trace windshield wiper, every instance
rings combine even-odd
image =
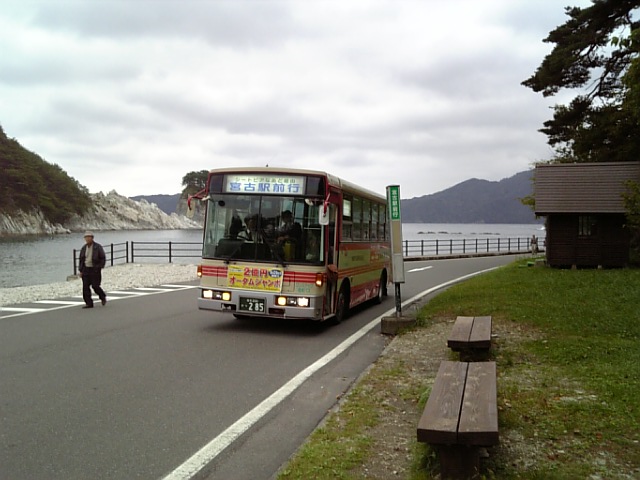
[[[238,245],[229,255],[223,257],[226,264],[229,264],[231,259],[240,251],[244,241]]]

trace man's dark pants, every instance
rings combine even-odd
[[[91,293],[91,287],[101,300],[106,299],[106,295],[100,285],[101,283],[101,268],[85,267],[82,273],[83,291],[83,298],[87,306],[93,306],[93,301]]]

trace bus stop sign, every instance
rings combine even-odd
[[[404,272],[403,243],[402,234],[400,188],[398,185],[392,185],[387,187],[387,200],[390,223],[391,245],[392,260],[393,280],[394,283],[405,283]]]

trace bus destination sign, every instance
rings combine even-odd
[[[388,186],[390,214],[390,218],[392,221],[397,220],[401,220],[400,205],[400,198],[399,185]]]
[[[268,175],[226,175],[225,193],[249,193],[279,195],[305,195],[305,181],[306,177],[302,176]]]

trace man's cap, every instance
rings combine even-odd
[[[94,237],[94,236],[93,232],[89,231],[87,231],[84,233],[84,237]]]

